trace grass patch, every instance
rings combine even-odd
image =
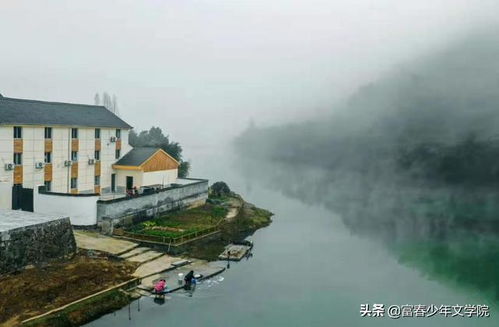
[[[195,232],[197,232],[216,225],[222,219],[226,216],[228,209],[221,205],[206,204],[201,207],[173,212],[152,220],[146,221],[128,228],[128,231],[140,234],[174,238]]]
[[[273,214],[267,210],[259,208],[247,202],[243,202],[242,207],[238,215],[232,220],[224,222],[221,226],[221,232],[218,238],[209,240],[201,243],[195,243],[189,246],[188,251],[189,255],[196,258],[207,260],[217,260],[219,255],[222,253],[226,245],[234,241],[241,241],[258,229],[267,226],[272,222],[271,217]]]

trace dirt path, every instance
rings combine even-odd
[[[225,218],[225,220],[230,221],[234,219],[239,213],[243,205],[243,201],[239,199],[235,198],[231,198],[229,201],[230,205],[228,212]]]

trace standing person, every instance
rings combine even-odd
[[[186,290],[190,290],[191,288],[192,283],[194,278],[194,272],[192,269],[184,278],[185,283],[184,287]]]

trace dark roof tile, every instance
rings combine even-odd
[[[128,129],[132,127],[120,118],[102,106],[53,102],[19,99],[0,97],[0,125],[12,125],[16,124],[21,125],[74,126],[87,127],[107,127]]]
[[[160,150],[160,148],[148,147],[136,147],[129,151],[128,153],[115,163],[116,165],[129,166],[139,166],[152,156],[156,151]]]

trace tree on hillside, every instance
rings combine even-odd
[[[174,158],[180,163],[179,170],[179,177],[185,177],[188,175],[190,168],[190,163],[187,161],[183,161],[182,156],[182,148],[178,142],[174,142],[170,141],[168,136],[163,134],[163,131],[158,127],[151,127],[149,131],[145,130],[137,134],[133,129],[129,135],[129,142],[131,146],[136,147],[158,147],[162,149],[169,154]]]

